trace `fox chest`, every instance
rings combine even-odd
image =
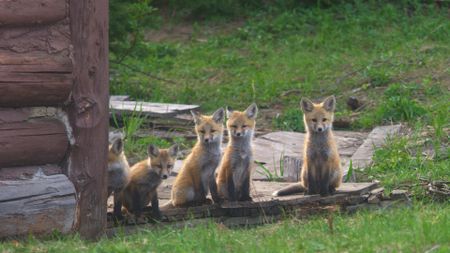
[[[239,187],[240,183],[244,180],[249,177],[251,166],[252,161],[253,163],[253,156],[251,152],[237,152],[232,155],[231,167],[233,176],[233,182],[234,180],[236,186]]]

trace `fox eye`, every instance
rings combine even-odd
[[[312,122],[317,122],[317,119],[312,119]]]
[[[206,132],[203,130],[198,131],[203,134]]]
[[[237,126],[235,125],[231,125],[231,128],[237,128]]]
[[[328,120],[325,118],[321,121],[326,122]]]
[[[248,126],[246,125],[241,126],[244,128],[245,128]]]
[[[172,165],[167,165],[167,168],[170,169],[174,166]]]
[[[213,129],[212,128],[211,133],[215,133],[217,131]]]

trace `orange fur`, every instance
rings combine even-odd
[[[134,214],[139,217],[143,208],[151,202],[153,213],[156,218],[160,218],[159,203],[157,193],[157,187],[161,184],[163,180],[167,179],[173,168],[178,150],[178,146],[175,145],[168,149],[159,149],[151,145],[149,148],[149,157],[132,166],[130,176],[130,181],[124,189],[122,194],[123,204],[127,211]]]
[[[305,98],[301,102],[301,107],[304,114],[304,121],[307,131],[304,145],[303,162],[300,182],[289,186],[273,193],[276,196],[287,195],[305,191],[309,194],[316,194],[327,195],[333,193],[340,186],[342,179],[342,172],[339,155],[332,130],[332,123],[334,118],[335,100],[334,95],[325,99],[322,103],[316,104]]]
[[[221,156],[220,146],[222,141],[224,110],[221,108],[215,112],[212,116],[201,115],[193,112],[195,123],[195,130],[197,134],[198,140],[191,152],[184,161],[181,169],[175,180],[172,188],[170,205],[175,206],[182,206],[200,204],[207,202],[206,196],[210,190],[214,200],[215,196],[215,191],[214,172],[220,160]]]
[[[251,171],[253,163],[253,154],[251,144],[255,127],[257,110],[256,104],[252,104],[245,112],[235,111],[228,111],[228,116],[227,127],[230,139],[219,167],[216,179],[218,192],[222,199],[236,201],[244,201],[251,200],[250,193],[250,189]]]

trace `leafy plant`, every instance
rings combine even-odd
[[[276,117],[273,122],[275,128],[283,130],[300,132],[304,132],[305,130],[303,120],[303,114],[301,110],[296,108],[292,109],[290,108],[285,111],[281,114]]]
[[[266,167],[264,163],[258,162],[256,162],[258,166],[256,170],[257,173],[261,175],[265,176],[268,181],[282,181],[284,176],[284,162],[283,158],[284,156],[284,152],[280,153],[280,157],[278,167],[275,162],[275,158],[273,158],[274,164],[273,172],[268,168]]]

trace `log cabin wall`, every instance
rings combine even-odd
[[[108,17],[108,0],[0,0],[0,225],[0,238],[28,234],[45,234],[57,230],[66,233],[78,230],[85,238],[94,238],[100,235],[104,229],[106,221],[106,192],[105,181],[107,158],[108,100]]]

